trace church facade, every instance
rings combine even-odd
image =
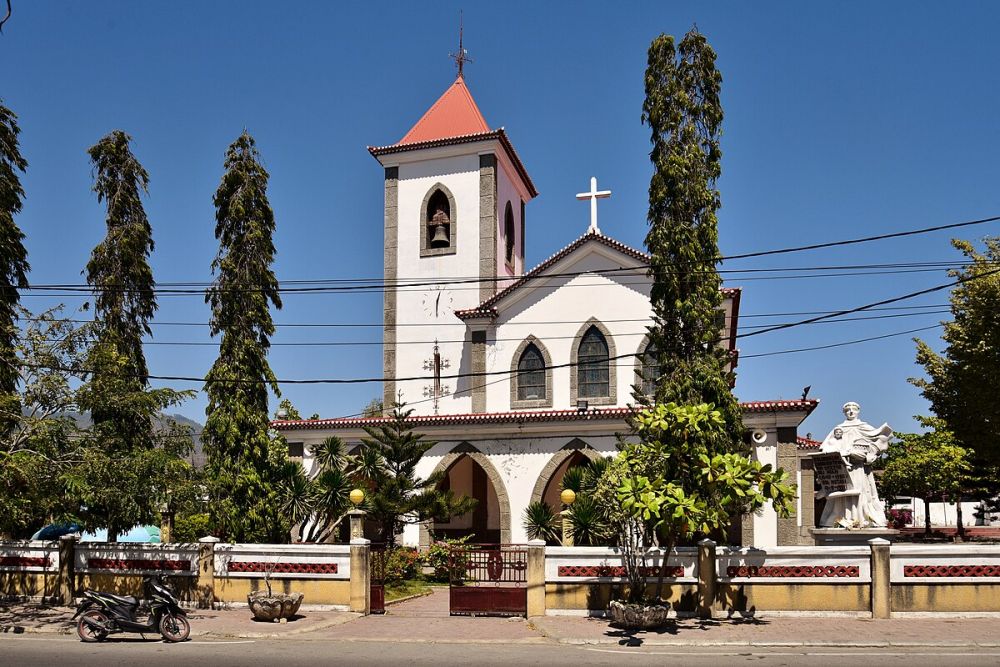
[[[529,271],[525,265],[526,208],[537,191],[505,131],[489,128],[461,75],[398,143],[368,148],[384,173],[384,316],[383,347],[384,405],[405,402],[416,430],[437,443],[422,460],[417,474],[446,471],[448,489],[478,499],[475,511],[442,524],[407,526],[403,542],[426,545],[432,537],[474,535],[475,542],[524,543],[523,512],[532,501],[545,501],[558,511],[560,484],[565,470],[594,458],[613,456],[636,390],[642,391],[657,369],[645,366],[651,310],[647,255],[602,234],[596,222],[596,184],[580,198],[592,198],[592,220],[588,231]],[[797,428],[819,402],[805,399],[742,403],[755,457],[791,471],[800,488],[807,489],[791,518],[780,518],[769,508],[745,519],[732,540],[762,546],[813,543],[807,529],[813,526],[811,470],[800,470]],[[310,446],[336,434],[351,448],[365,436],[363,426],[379,423],[385,417],[274,421],[291,445],[302,448],[304,466],[311,468]],[[735,345],[741,290],[725,287],[718,323],[734,369],[739,359]]]

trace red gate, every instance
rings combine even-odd
[[[449,559],[450,584],[449,591],[450,615],[483,615],[506,616],[527,615],[527,548],[522,545],[462,545],[451,548]]]
[[[370,577],[370,614],[385,614],[385,601],[384,584],[386,559],[389,552],[384,544],[370,544],[370,552],[369,571]]]

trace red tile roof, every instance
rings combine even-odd
[[[804,449],[817,449],[821,446],[821,442],[806,437],[798,436],[797,439],[797,449],[803,450]]]
[[[631,412],[631,408],[625,407],[593,408],[586,411],[579,411],[575,409],[488,413],[478,413],[439,415],[413,415],[408,421],[412,426],[451,425],[473,425],[511,423],[569,421],[622,420]],[[390,417],[360,417],[311,420],[273,420],[270,425],[277,430],[355,428],[380,425],[391,421]],[[818,399],[803,401],[768,401],[740,403],[744,411],[755,413],[778,412],[811,412],[818,404]]]
[[[417,143],[467,135],[487,133],[490,129],[466,85],[463,76],[458,76],[454,82],[406,134],[396,145]]]

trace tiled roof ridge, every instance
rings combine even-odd
[[[496,312],[494,306],[501,300],[528,281],[537,277],[543,271],[570,254],[589,240],[596,240],[641,262],[648,263],[650,259],[650,255],[634,248],[594,230],[588,231],[538,264],[508,286],[474,308],[464,309],[455,311],[456,316],[463,319],[485,316],[495,316]],[[721,292],[730,296],[740,291],[739,287],[722,287]]]
[[[800,449],[818,449],[822,444],[821,442],[807,437],[801,436],[797,436],[796,440],[797,448]]]
[[[634,409],[630,407],[611,407],[609,408],[593,408],[583,411],[572,408],[567,409],[488,413],[467,413],[436,415],[412,415],[407,421],[415,425],[452,424],[501,423],[560,421],[606,419],[622,419]],[[275,420],[271,422],[272,427],[282,431],[296,428],[315,429],[330,427],[373,426],[388,423],[393,418],[384,416],[378,417],[356,417],[310,420]],[[775,412],[811,412],[820,402],[815,399],[801,400],[754,401],[739,403],[744,411],[756,413]]]

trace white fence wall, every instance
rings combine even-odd
[[[298,544],[278,545],[256,544],[230,544],[220,543],[215,545],[214,571],[216,577],[247,578],[263,578],[269,568],[273,567],[271,578],[278,579],[285,578],[350,579],[350,545],[324,544]]]
[[[0,571],[10,571],[44,573],[57,573],[59,566],[59,553],[58,542],[35,541],[0,542]]]
[[[96,574],[166,574],[172,576],[197,576],[199,548],[197,544],[140,544],[118,543],[91,543],[85,542],[76,544],[74,568],[77,573]]]
[[[597,547],[545,547],[545,579],[547,583],[574,583],[619,582],[625,580],[621,554],[617,548]],[[681,583],[697,583],[697,548],[679,548],[672,551],[667,563],[668,568],[676,568],[666,580]],[[652,549],[646,552],[646,567],[660,568],[663,551],[658,549]]]
[[[892,583],[922,584],[949,583],[1000,583],[1000,545],[963,545],[959,546],[937,545],[893,545],[890,552],[890,578]]]

